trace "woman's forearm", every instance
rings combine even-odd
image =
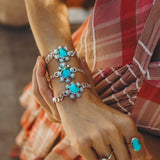
[[[72,41],[70,27],[68,15],[68,9],[65,2],[61,0],[49,0],[45,1],[37,0],[25,0],[27,11],[28,16],[32,31],[38,47],[41,55],[45,57],[52,51],[58,47],[59,45],[63,46],[67,46],[70,50],[74,50],[73,42]],[[55,95],[59,95],[61,92],[65,90],[65,83],[60,83],[59,79],[55,79],[52,81],[52,85],[54,80],[53,90]],[[57,60],[53,59],[47,66],[50,74],[51,75],[58,70],[59,63]],[[75,56],[71,58],[71,60],[66,63],[76,68],[80,68],[79,59]],[[77,81],[81,82],[85,81],[84,75],[81,73],[76,73],[76,77],[75,79],[76,83]]]
[[[68,15],[68,10],[65,2],[61,0],[49,0],[45,1],[37,0],[25,0],[26,7],[29,20],[33,34],[40,52],[40,54],[44,56],[44,57],[48,55],[51,50],[55,49],[59,45],[66,45],[71,49],[73,49],[73,44],[71,39],[71,35],[69,22]]]

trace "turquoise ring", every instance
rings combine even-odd
[[[135,151],[140,151],[142,147],[140,142],[139,139],[134,137],[134,138],[131,139],[131,143],[134,150]]]

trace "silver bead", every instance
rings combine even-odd
[[[67,91],[68,90],[70,86],[67,84],[66,87]]]
[[[73,82],[71,82],[70,85],[75,83]]]
[[[56,98],[54,96],[52,99],[53,103],[56,103]]]
[[[59,62],[62,63],[63,61],[63,59],[59,59]]]
[[[69,55],[67,56],[71,56],[71,52],[66,53]]]
[[[63,46],[58,46],[58,50],[60,50],[62,47]]]
[[[74,69],[72,68],[69,69],[71,70],[69,71],[74,72]]]
[[[60,81],[63,82],[64,80],[64,78],[62,77],[60,77]]]
[[[82,93],[84,91],[83,88],[80,88],[79,92]]]
[[[59,55],[57,54],[58,55],[54,55],[55,59],[59,59]]]
[[[58,76],[61,76],[61,72],[59,70],[57,73]]]
[[[79,88],[80,84],[78,81],[76,84]]]
[[[65,46],[64,48],[67,52],[69,50],[68,47]]]
[[[75,95],[74,94],[70,94],[70,98],[73,99],[75,99]]]
[[[54,54],[58,54],[58,50],[56,48],[54,51]]]
[[[69,59],[69,57],[65,57],[65,61],[68,61]]]
[[[67,64],[64,62],[62,63],[60,63],[60,67],[63,67]]]
[[[70,76],[72,79],[75,78],[75,74],[73,72]]]
[[[64,81],[67,83],[71,82],[70,81],[70,79],[68,78]]]
[[[77,93],[76,96],[78,98],[82,95],[79,93]]]
[[[64,92],[67,94],[65,95],[69,95],[70,91],[68,90]]]

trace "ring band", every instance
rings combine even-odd
[[[113,154],[113,150],[107,158],[109,160],[110,160]]]
[[[112,151],[107,158],[102,158],[102,160],[110,160],[113,154],[113,151]]]

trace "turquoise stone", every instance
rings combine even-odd
[[[60,58],[61,56],[62,58],[67,56],[67,53],[65,49],[61,48],[59,51]]]
[[[69,77],[70,75],[71,74],[69,69],[67,68],[62,67],[62,71],[61,75],[65,78]]]
[[[75,93],[79,92],[79,87],[75,84],[71,84],[70,86],[70,90],[73,94],[77,94]]]
[[[140,142],[137,138],[133,138],[132,141],[132,145],[134,150],[136,151],[140,151],[141,150],[141,146]]]

